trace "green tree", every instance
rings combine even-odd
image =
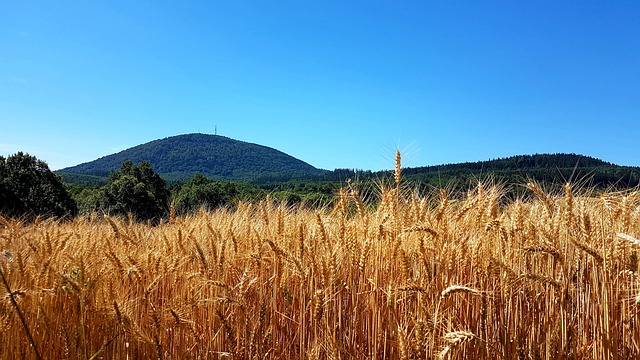
[[[0,212],[8,216],[32,218],[36,216],[49,216],[62,217],[67,216],[74,217],[77,213],[77,205],[65,188],[58,176],[51,171],[45,162],[22,152],[19,152],[6,158],[0,156]]]
[[[126,215],[132,213],[138,221],[151,220],[156,222],[168,214],[170,193],[167,189],[165,181],[153,170],[149,162],[144,161],[137,165],[130,161],[124,161],[119,171],[113,171],[109,177],[109,184],[101,188],[98,198],[99,207],[111,215]]]
[[[93,186],[77,185],[67,184],[67,189],[77,204],[79,213],[84,214],[88,214],[93,213],[99,211],[99,201],[101,193],[101,187]]]
[[[236,199],[240,192],[236,185],[231,182],[212,181],[198,172],[193,178],[185,182],[176,195],[175,200],[176,211],[181,214],[187,213],[203,207],[210,209],[231,204]]]
[[[278,191],[273,193],[272,196],[276,199],[286,202],[286,204],[291,206],[295,205],[299,205],[302,201],[302,197],[297,193],[293,191],[289,190],[284,190],[282,191]]]

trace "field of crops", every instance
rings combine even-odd
[[[598,194],[566,185],[563,192],[552,194],[533,183],[527,184],[529,197],[506,200],[500,187],[479,185],[464,196],[451,196],[441,189],[421,197],[402,187],[399,171],[395,183],[380,188],[376,205],[365,203],[355,189],[344,188],[334,208],[319,210],[293,208],[268,200],[255,204],[242,203],[232,210],[201,211],[187,217],[173,217],[157,227],[98,215],[67,221],[38,221],[29,224],[7,219],[0,219],[0,268],[6,280],[0,290],[0,358],[87,359],[94,358],[117,359],[167,358],[176,359],[456,359],[468,358],[481,359],[624,359],[640,357],[640,279],[637,272],[640,229],[640,191]]]

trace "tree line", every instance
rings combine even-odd
[[[215,180],[198,173],[186,181],[168,183],[153,170],[150,162],[144,160],[138,164],[128,161],[123,162],[119,170],[110,172],[107,184],[99,186],[82,184],[64,184],[59,176],[50,170],[46,162],[21,152],[5,158],[0,156],[0,216],[28,219],[40,217],[72,218],[83,213],[101,213],[112,215],[133,216],[136,220],[158,222],[168,217],[170,210],[179,215],[187,214],[201,208],[212,209],[220,207],[231,207],[241,200],[258,200],[269,194],[275,199],[291,204],[304,203],[315,205],[324,205],[331,200],[334,192],[333,185],[305,184],[274,185],[270,184],[262,188],[248,183]]]
[[[64,183],[58,175],[49,170],[47,163],[23,152],[5,158],[0,155],[0,215],[30,219],[37,217],[73,218],[79,214],[96,213],[131,216],[137,220],[158,222],[169,216],[170,211],[182,215],[204,208],[233,207],[240,201],[257,201],[268,196],[291,205],[300,204],[316,207],[326,206],[334,203],[339,188],[356,186],[372,203],[391,173],[346,169],[337,169],[319,176],[286,181],[264,180],[249,182],[218,180],[198,174],[186,180],[168,182],[156,173],[148,160],[135,164],[130,161],[123,162],[119,170],[111,172],[106,182]],[[439,188],[445,188],[449,191],[462,193],[484,181],[514,185],[535,181],[550,189],[554,186],[561,190],[562,184],[567,182],[576,183],[588,189],[625,189],[640,186],[640,173],[637,168],[616,166],[594,159],[571,155],[548,157],[540,155],[500,159],[502,167],[489,170],[487,164],[473,163],[440,166],[429,169],[412,168],[402,169],[404,188],[423,193]],[[508,196],[526,196],[525,186],[509,186],[504,189]],[[587,167],[568,166],[581,162]]]

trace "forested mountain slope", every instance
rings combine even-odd
[[[59,170],[60,174],[77,174],[99,176],[108,176],[110,171],[118,169],[124,161],[130,160],[136,163],[143,161],[150,161],[155,171],[168,180],[178,180],[190,178],[197,172],[209,177],[230,180],[250,180],[258,178],[277,178],[285,180],[298,177],[321,174],[325,172],[282,152],[266,146],[240,141],[217,135],[199,134],[185,134],[148,142],[102,158],[75,166]]]
[[[403,178],[420,184],[439,187],[472,185],[482,180],[491,179],[508,184],[523,184],[532,180],[547,184],[561,185],[567,182],[578,184],[588,187],[605,188],[631,188],[640,185],[640,167],[620,166],[591,157],[582,155],[561,153],[555,154],[518,155],[505,158],[484,161],[406,168],[402,170]],[[337,169],[324,176],[335,180],[348,179],[378,179],[387,176],[384,171],[376,172],[347,169]]]

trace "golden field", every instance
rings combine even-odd
[[[49,220],[32,223],[0,219],[0,268],[7,282],[0,289],[0,359],[155,359],[500,359],[624,359],[640,357],[640,279],[637,272],[640,229],[640,191],[612,192],[599,195],[565,186],[564,191],[552,195],[533,183],[527,184],[529,197],[508,200],[499,186],[479,185],[462,196],[451,196],[441,189],[421,197],[402,187],[398,170],[396,183],[379,189],[377,205],[364,203],[355,189],[341,189],[336,207],[317,210],[293,207],[267,200],[255,204],[241,203],[236,207],[171,218],[158,226],[96,215],[66,222]]]

